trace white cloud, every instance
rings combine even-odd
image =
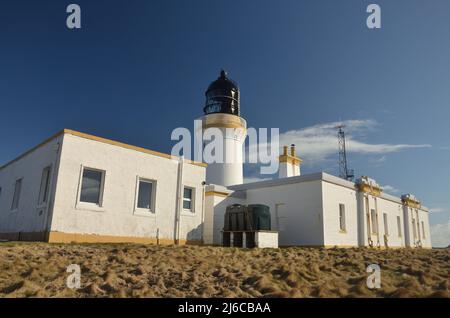
[[[386,186],[382,186],[382,190],[389,193],[396,194],[400,192],[400,190],[398,190],[398,189],[394,187],[389,185],[384,185]]]
[[[376,121],[369,119],[363,120],[349,120],[338,122],[323,123],[297,130],[293,130],[280,134],[280,145],[296,144],[300,156],[304,159],[305,164],[315,163],[330,159],[330,156],[336,156],[338,151],[337,136],[337,131],[336,126],[341,125],[345,125],[346,137],[346,149],[348,153],[371,154],[381,155],[408,149],[431,147],[429,144],[371,144],[358,139],[373,130],[377,125]],[[387,160],[382,155],[381,161]]]
[[[431,236],[432,246],[435,247],[445,247],[450,245],[450,219],[445,222],[440,224],[432,225],[431,228]]]

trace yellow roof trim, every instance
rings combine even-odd
[[[4,165],[0,167],[0,170],[24,157],[30,153],[51,141],[57,137],[64,134],[68,134],[82,138],[112,145],[148,154],[168,159],[174,159],[178,158],[178,157],[144,148],[104,138],[84,133],[69,129],[64,129],[57,133],[36,146],[14,159]],[[203,167],[207,167],[207,164],[190,160],[186,160],[187,163]]]
[[[64,130],[62,130],[57,133],[53,135],[37,145],[12,160],[8,162],[2,166],[0,166],[0,170],[4,169],[5,168],[11,164],[21,159],[30,153],[43,146],[59,136],[64,134]]]

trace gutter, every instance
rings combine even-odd
[[[175,244],[178,245],[180,244],[180,230],[181,216],[181,212],[183,201],[183,172],[184,158],[180,156],[178,163],[178,167],[177,188],[177,203],[176,207],[175,228]]]

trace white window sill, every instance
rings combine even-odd
[[[133,213],[133,215],[143,217],[147,217],[154,218],[156,217],[156,213],[150,210],[144,209],[136,208]]]
[[[195,211],[191,211],[191,210],[184,209],[181,213],[182,216],[188,216],[192,217],[196,216],[196,215]]]
[[[80,202],[76,205],[76,210],[88,211],[97,212],[106,212],[106,209],[103,207],[95,204]]]

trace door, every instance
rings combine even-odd
[[[44,233],[46,230],[46,224],[49,206],[50,194],[51,188],[50,190],[51,182],[52,170],[51,165],[46,167],[42,171],[41,180],[40,184],[38,200],[36,210],[36,215],[34,227],[34,231],[39,233],[40,232]],[[43,236],[40,240],[44,240]]]
[[[288,237],[288,220],[286,206],[284,203],[277,203],[279,204],[275,204],[275,219],[276,229],[279,233],[278,232],[279,238],[279,245],[288,245],[289,242]]]

